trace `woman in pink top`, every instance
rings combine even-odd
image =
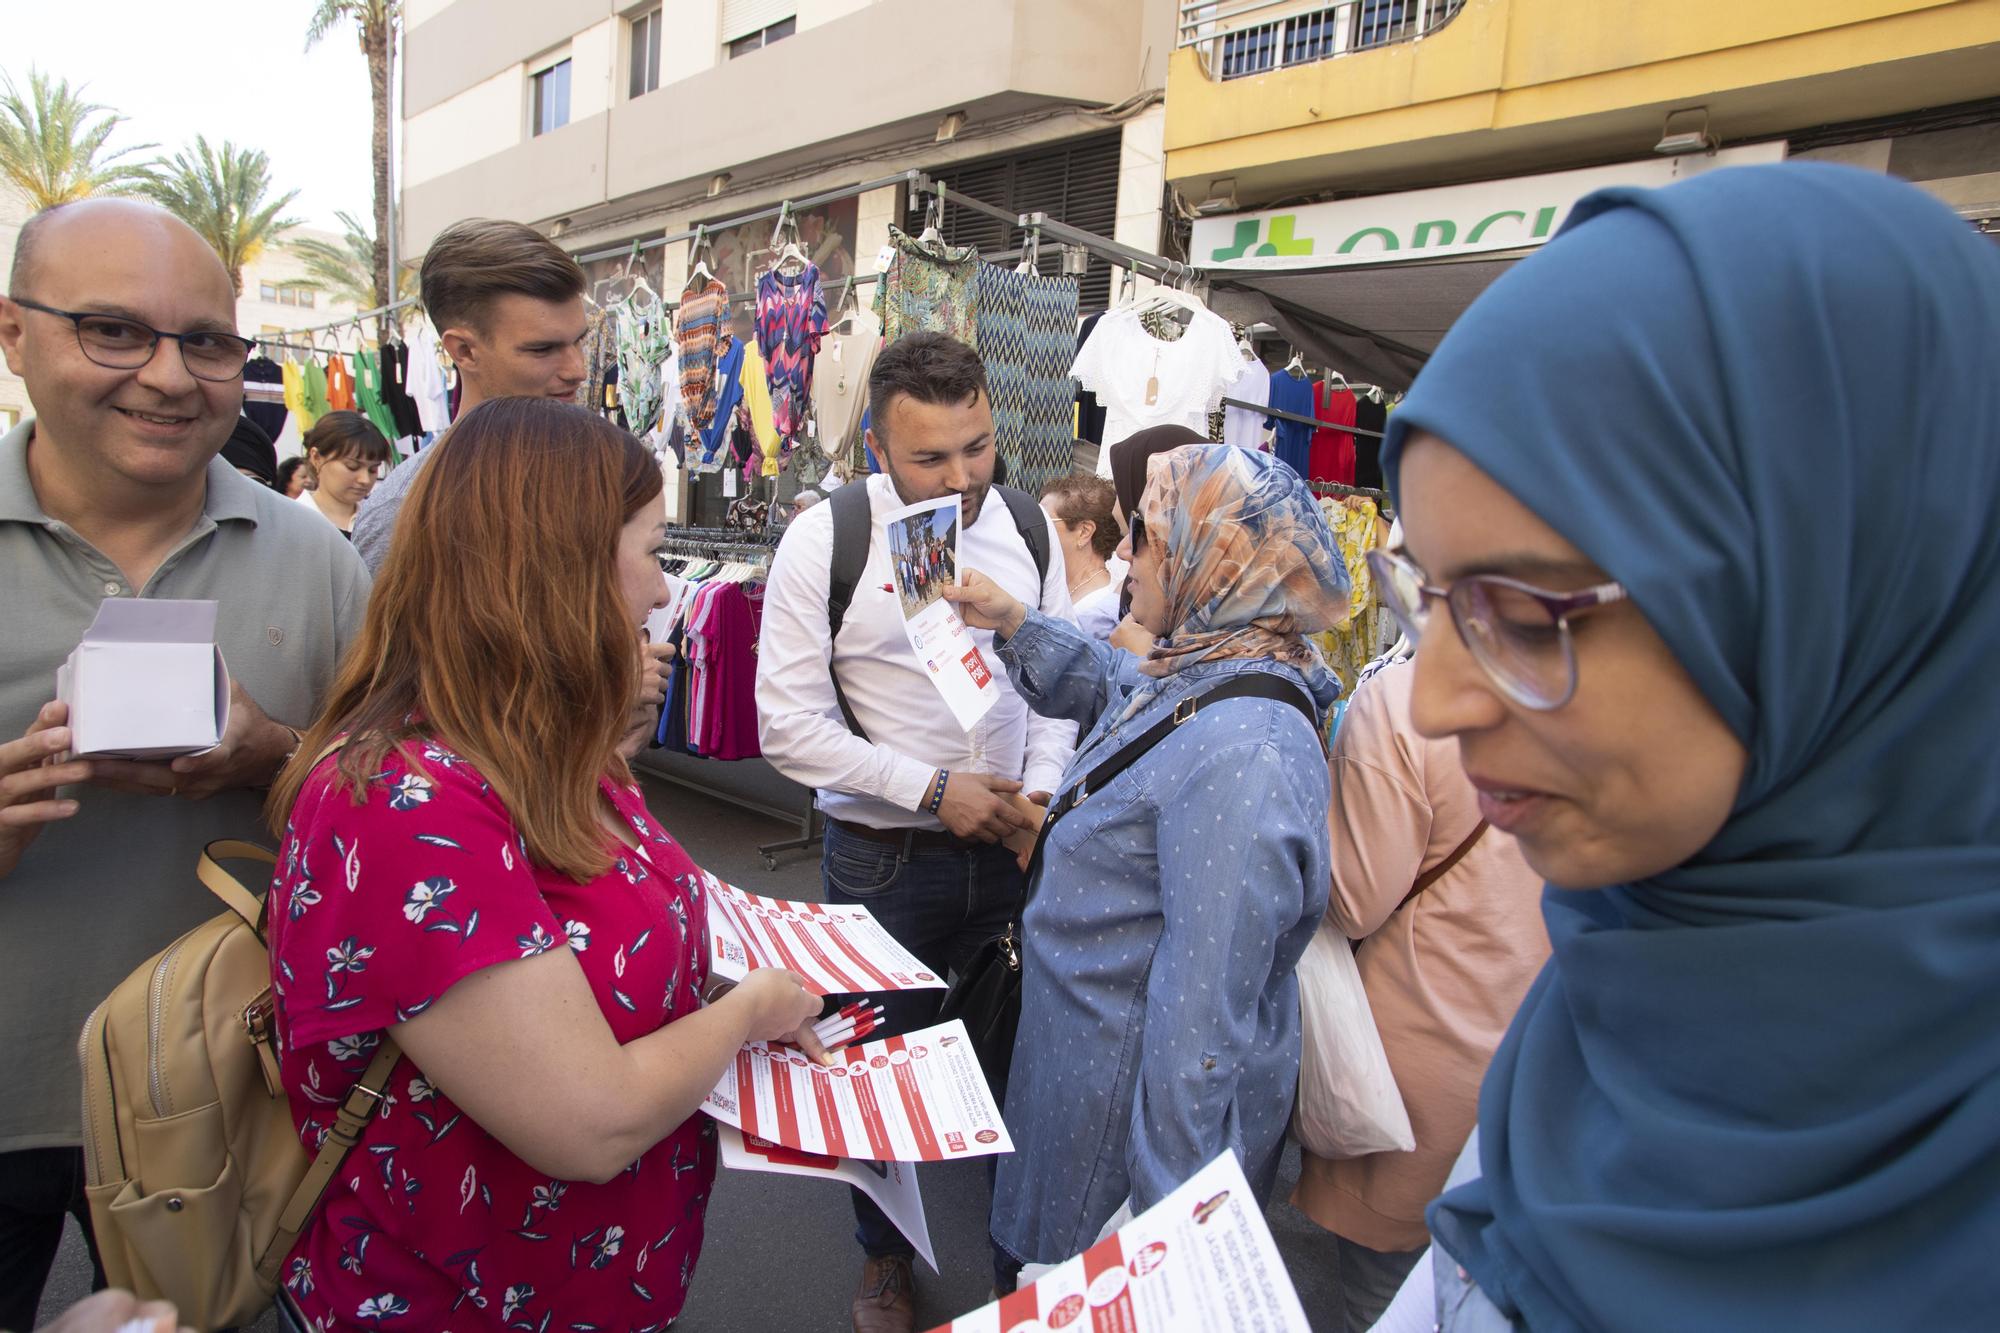
[[[1373,1014],[1414,1131],[1416,1150],[1334,1161],[1306,1153],[1293,1203],[1338,1238],[1339,1275],[1348,1331],[1370,1328],[1430,1242],[1423,1209],[1438,1195],[1475,1122],[1478,1087],[1495,1048],[1550,948],[1538,905],[1544,881],[1527,866],[1512,836],[1487,827],[1466,847],[1481,824],[1476,793],[1460,768],[1456,743],[1421,738],[1409,719],[1414,666],[1406,660],[1380,669],[1356,688],[1331,755],[1332,890],[1325,924],[1360,942],[1357,961]],[[1412,897],[1413,885],[1450,861],[1432,883]]]

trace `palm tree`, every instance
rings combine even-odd
[[[118,160],[156,145],[147,144],[106,152],[107,139],[127,118],[83,98],[84,88],[31,69],[25,97],[11,78],[0,74],[0,180],[15,187],[34,211],[99,194],[133,193],[146,179],[143,167]]]
[[[268,157],[262,151],[239,147],[226,140],[214,151],[203,136],[197,136],[191,149],[154,163],[142,193],[178,216],[210,243],[229,271],[236,294],[241,296],[243,268],[254,261],[272,239],[299,223],[299,219],[279,216],[299,192],[292,189],[274,200],[267,199],[271,186]]]
[[[306,46],[308,50],[345,21],[354,23],[359,47],[367,62],[371,91],[374,240],[371,266],[373,285],[372,300],[362,304],[372,308],[387,305],[392,298],[388,240],[393,223],[390,172],[390,71],[402,8],[402,0],[320,0],[307,28]],[[378,319],[378,337],[387,329],[387,319]]]
[[[384,303],[375,299],[374,272],[376,246],[363,224],[346,211],[337,215],[345,232],[338,242],[309,236],[288,242],[285,247],[306,264],[309,276],[295,284],[328,294],[336,301],[347,301],[360,310]],[[401,265],[397,285],[397,298],[416,294],[414,266]]]

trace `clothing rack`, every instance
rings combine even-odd
[[[702,240],[712,233],[771,219],[896,185],[907,185],[914,189],[928,185],[928,179],[922,171],[912,169],[894,175],[796,200],[787,200],[773,206],[714,223],[667,233],[652,239],[573,256],[580,265],[622,257],[685,240]]]
[[[418,297],[406,297],[386,305],[358,312],[318,325],[283,330],[269,337],[276,339],[284,339],[294,335],[311,334],[353,326],[357,327],[364,321],[418,304]],[[281,344],[260,339],[256,340],[275,346]]]
[[[1245,400],[1224,397],[1219,401],[1225,406],[1253,410],[1271,418],[1312,426],[1318,429],[1334,429],[1345,433],[1379,439],[1386,438],[1382,433],[1349,425],[1336,425],[1320,419],[1287,412]]]
[[[782,530],[760,534],[731,529],[699,528],[670,529],[661,545],[674,554],[749,563],[767,562],[773,554]],[[783,821],[795,818],[791,813],[649,766],[646,771],[652,776],[746,810]],[[809,849],[819,841],[817,804],[809,801],[804,812],[798,816],[800,836],[757,846],[768,870],[776,871],[778,853]]]
[[[1309,488],[1317,495],[1327,495],[1335,497],[1355,496],[1371,500],[1376,503],[1380,512],[1386,513],[1393,509],[1393,500],[1384,490],[1353,486],[1341,483],[1320,481],[1308,481]]]

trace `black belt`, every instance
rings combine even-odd
[[[902,848],[907,852],[915,849],[969,851],[998,845],[960,837],[945,830],[907,829],[880,829],[839,819],[829,819],[828,823],[845,833],[864,840]]]

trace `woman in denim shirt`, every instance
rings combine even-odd
[[[1023,1008],[1005,1110],[1017,1151],[999,1161],[990,1229],[998,1249],[1022,1263],[1057,1263],[1085,1249],[1127,1202],[1135,1213],[1150,1206],[1225,1149],[1233,1150],[1262,1198],[1273,1188],[1298,1073],[1299,1037],[1295,965],[1326,907],[1329,777],[1316,728],[1290,702],[1244,696],[1205,708],[1054,826],[1024,919]],[[1267,672],[1295,685],[1318,713],[1334,701],[1339,687],[1303,635],[1336,625],[1344,614],[1349,583],[1335,541],[1306,486],[1268,455],[1198,444],[1155,457],[1125,552],[1132,562],[1133,615],[1161,640],[1145,662],[1024,607],[977,573],[952,594],[969,623],[1001,632],[1000,655],[1023,698],[1041,715],[1075,720],[1086,734],[1057,796],[1189,698],[1243,672]]]

